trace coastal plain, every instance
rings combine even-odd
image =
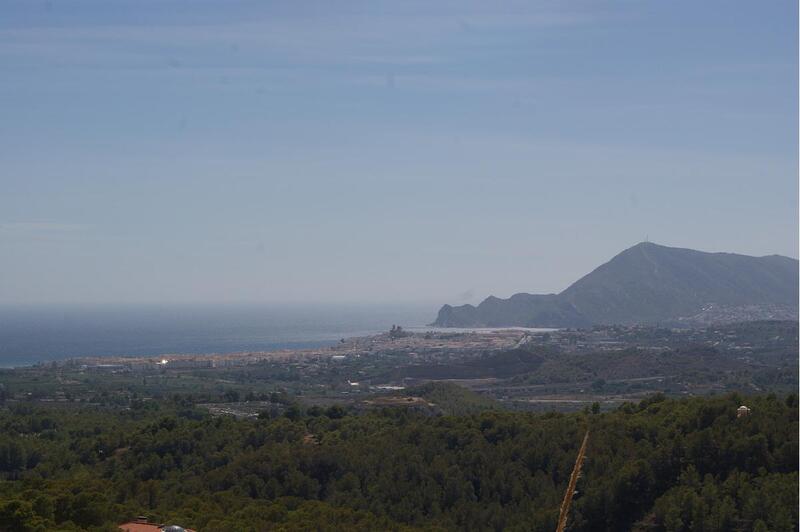
[[[154,357],[98,357],[74,359],[0,371],[0,397],[5,402],[37,402],[64,406],[89,404],[127,407],[136,402],[169,398],[207,406],[213,412],[253,417],[263,412],[281,413],[289,404],[340,406],[357,410],[392,405],[427,409],[431,413],[449,413],[441,401],[418,401],[420,387],[440,385],[492,402],[496,408],[519,410],[579,410],[597,403],[603,410],[656,393],[679,397],[730,392],[750,394],[763,392],[790,393],[797,385],[798,329],[796,321],[764,321],[681,329],[646,326],[597,326],[585,329],[528,329],[520,328],[444,330],[405,330],[399,327],[378,335],[343,339],[332,346],[314,349],[218,354],[167,354]]]

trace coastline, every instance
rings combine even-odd
[[[364,349],[365,344],[371,344],[372,349],[378,348],[388,340],[388,332],[347,337],[336,340],[313,340],[281,343],[298,343],[302,347],[278,347],[271,349],[201,352],[185,352],[181,353],[167,352],[153,354],[93,355],[75,356],[57,359],[39,361],[28,364],[0,365],[0,370],[55,366],[111,366],[118,365],[133,368],[148,366],[155,368],[173,363],[173,367],[181,366],[186,367],[218,367],[244,365],[266,361],[274,361],[332,356],[336,354],[349,354]],[[554,328],[504,327],[482,327],[470,328],[413,326],[403,330],[413,335],[424,335],[428,334],[440,336],[462,335],[533,334],[551,332],[559,330]],[[397,344],[387,345],[383,348],[396,348]],[[165,360],[170,361],[165,364],[159,364]]]
[[[126,371],[130,370],[208,368],[242,366],[267,361],[272,362],[322,359],[326,358],[368,355],[388,351],[406,350],[413,356],[415,350],[433,350],[450,349],[457,350],[492,349],[514,347],[525,335],[552,332],[558,329],[513,327],[489,328],[448,328],[419,326],[404,329],[405,336],[393,338],[386,332],[321,342],[325,345],[301,348],[285,348],[270,350],[252,350],[228,352],[188,353],[164,353],[149,355],[103,355],[80,356],[39,362],[26,365],[0,366],[4,370],[44,367],[84,367],[101,371]]]

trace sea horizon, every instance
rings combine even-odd
[[[393,325],[419,330],[435,319],[436,307],[427,303],[279,303],[211,303],[131,304],[94,303],[90,304],[74,304],[0,305],[0,368],[22,367],[80,357],[137,357],[170,354],[222,354],[252,351],[275,351],[287,349],[309,349],[330,346],[344,338],[377,334],[388,330]]]

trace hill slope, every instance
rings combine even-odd
[[[490,397],[482,395],[452,383],[444,382],[431,382],[404,390],[406,396],[419,396],[433,403],[447,415],[468,415],[490,410],[503,410],[504,406]]]
[[[771,312],[780,314],[780,318],[796,318],[798,291],[798,260],[776,255],[757,257],[726,253],[709,253],[687,249],[666,247],[650,243],[641,243],[624,251],[574,283],[560,294],[539,295],[517,294],[508,299],[489,297],[478,306],[464,305],[459,307],[443,306],[434,325],[463,327],[478,326],[576,327],[592,324],[641,323],[686,319],[714,308],[720,322],[728,314],[736,315],[736,319],[747,319],[747,313],[756,314],[762,319]]]

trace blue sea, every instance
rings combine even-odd
[[[437,307],[429,304],[365,305],[222,305],[144,305],[28,306],[0,306],[0,367],[23,366],[81,356],[135,356],[184,353],[222,353],[320,347],[334,344],[342,338],[374,334],[387,330],[394,324],[409,328],[422,326],[435,320]]]

